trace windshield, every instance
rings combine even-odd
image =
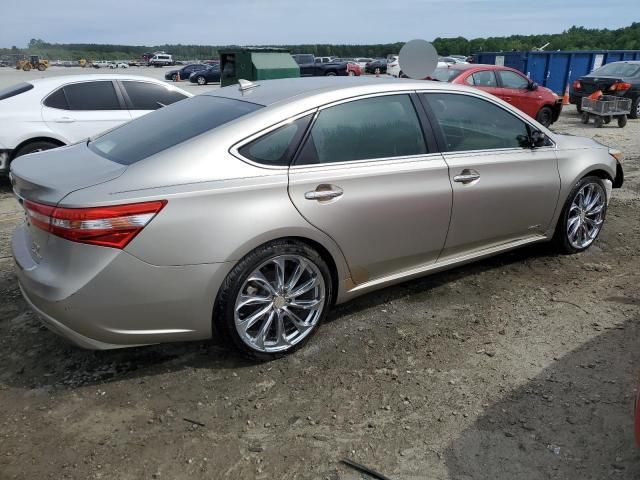
[[[25,82],[23,82],[4,89],[0,89],[0,101],[20,94],[30,90],[34,88],[32,84]]]
[[[450,82],[462,73],[462,70],[458,70],[449,68],[437,68],[428,78],[432,80],[436,80],[444,82]]]
[[[129,165],[162,151],[263,107],[257,104],[243,101],[205,95],[201,95],[180,101],[139,118],[109,132],[89,142],[89,148],[100,155],[123,165]]]
[[[637,76],[640,72],[640,64],[618,63],[610,63],[592,72],[591,76],[609,76],[628,77],[632,77]]]

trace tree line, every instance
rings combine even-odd
[[[592,29],[574,26],[558,34],[528,35],[514,35],[506,37],[495,37],[468,39],[464,37],[444,38],[439,37],[434,39],[433,44],[440,55],[468,55],[479,52],[528,51],[549,44],[544,50],[591,50],[595,49],[612,50],[640,50],[640,22],[634,22],[630,26],[617,29]],[[175,60],[189,60],[218,58],[219,46],[171,44],[148,46],[139,46],[104,44],[67,44],[49,43],[40,39],[32,39],[27,48],[0,48],[0,55],[13,54],[31,54],[54,60],[78,60],[82,58],[93,60],[139,59],[144,52],[163,51],[173,54]],[[267,46],[285,48],[294,53],[312,53],[317,56],[358,57],[384,57],[388,54],[398,53],[404,42],[362,45],[328,44],[270,45]]]

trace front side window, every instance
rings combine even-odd
[[[245,145],[239,149],[239,153],[245,157],[253,161],[270,166],[288,166],[295,149],[304,133],[306,127],[311,119],[311,114],[280,127]]]
[[[500,71],[499,74],[501,78],[503,88],[517,89],[521,89],[520,90],[528,88],[529,80],[520,75],[510,71]]]
[[[145,82],[129,81],[124,81],[123,84],[131,103],[131,110],[154,110],[174,103],[180,100],[187,98],[184,94],[173,90],[164,86]]]
[[[70,110],[80,111],[105,110],[120,110],[121,106],[116,93],[113,83],[110,81],[95,81],[93,82],[88,82],[66,85],[64,90],[68,104]]]
[[[324,109],[319,113],[304,146],[295,164],[313,164],[408,156],[425,154],[427,150],[418,118],[410,97],[405,94],[369,98],[348,102]]]
[[[529,132],[526,123],[502,108],[488,101],[468,95],[456,94],[439,94],[432,93],[424,95],[437,121],[445,141],[447,152],[513,148],[524,148],[527,144]]]

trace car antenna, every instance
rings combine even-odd
[[[240,92],[243,92],[249,90],[258,86],[260,86],[248,80],[242,79],[238,79],[239,89]]]

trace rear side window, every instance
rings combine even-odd
[[[320,112],[313,126],[296,164],[304,164],[327,163],[417,155],[426,153],[426,146],[420,124],[410,96],[402,94],[361,99],[327,108]]]
[[[503,88],[520,89],[526,89],[529,84],[529,80],[525,78],[520,75],[510,71],[500,71],[499,74],[501,78]]]
[[[92,82],[88,82],[66,85],[64,89],[70,110],[82,111],[83,110],[120,110],[121,106],[116,93],[113,83],[110,81],[96,81]]]
[[[253,161],[270,166],[288,166],[298,144],[312,116],[309,115],[281,127],[245,145],[238,150],[241,155]]]
[[[54,92],[47,97],[44,102],[44,105],[48,107],[53,108],[67,110],[69,109],[68,103],[64,92],[63,88],[60,88]]]
[[[173,90],[164,86],[146,82],[124,81],[123,84],[126,92],[131,102],[131,110],[155,110],[161,107],[170,105],[180,100],[187,98],[184,94]]]
[[[470,85],[481,87],[498,87],[497,82],[494,71],[485,70],[474,73],[468,77],[465,81]]]
[[[450,82],[461,74],[463,71],[454,69],[447,68],[437,68],[428,78],[432,80],[437,80],[443,82]]]
[[[511,148],[523,148],[527,144],[529,132],[526,123],[502,108],[485,100],[468,95],[456,94],[424,94],[441,130],[448,151],[464,151]]]
[[[105,134],[90,142],[89,147],[97,153],[111,160],[124,165],[129,165],[139,161],[233,120],[262,108],[262,105],[243,101],[205,95],[186,99],[134,120]]]
[[[594,76],[611,76],[630,77],[634,77],[640,75],[640,65],[636,64],[622,63],[616,63],[618,62],[608,64],[594,71],[589,75]]]
[[[13,97],[20,94],[28,91],[34,88],[32,84],[25,82],[23,82],[4,89],[0,89],[0,100],[2,100]]]

